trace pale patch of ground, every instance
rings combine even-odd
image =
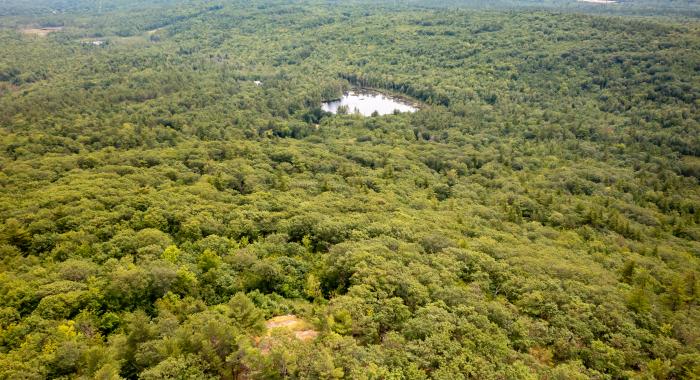
[[[303,341],[314,339],[318,334],[318,332],[312,329],[310,325],[306,322],[294,315],[285,315],[272,318],[265,323],[268,330],[268,336],[272,329],[286,328],[293,331],[296,338]]]
[[[313,340],[319,335],[318,331],[314,330],[310,324],[294,315],[284,315],[272,318],[265,323],[267,330],[266,334],[262,337],[256,338],[258,346],[263,354],[268,354],[273,346],[275,345],[275,339],[272,335],[274,330],[284,330],[292,332],[295,338],[301,341],[305,342]]]
[[[28,35],[33,35],[37,36],[44,37],[51,33],[60,31],[64,28],[62,27],[47,27],[43,28],[27,28],[21,29],[21,32]]]
[[[293,315],[284,315],[282,316],[278,316],[268,320],[265,324],[268,329],[278,328],[280,327],[293,328],[304,323],[301,319]]]
[[[295,335],[297,339],[304,341],[307,341],[315,339],[318,335],[319,334],[317,331],[313,330],[304,330],[302,331],[295,331]]]
[[[19,86],[17,86],[13,84],[2,82],[0,82],[0,96],[5,94],[6,93],[15,92],[19,90]]]
[[[97,39],[82,39],[80,40],[81,44],[86,45],[101,46],[105,44],[106,42],[105,40]]]

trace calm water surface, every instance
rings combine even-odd
[[[321,107],[324,111],[336,114],[340,106],[347,106],[349,113],[359,113],[365,116],[371,116],[375,111],[380,115],[392,114],[396,109],[400,112],[415,112],[417,109],[407,102],[378,93],[361,92],[357,91],[352,91],[345,94],[341,99],[329,102],[324,102]]]

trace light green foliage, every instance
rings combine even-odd
[[[161,256],[162,259],[171,263],[176,263],[180,260],[181,252],[176,245],[169,245],[163,252]]]
[[[218,378],[215,376],[207,375],[202,368],[207,366],[201,364],[199,360],[196,356],[183,357],[182,356],[168,358],[159,363],[155,366],[143,372],[140,376],[141,379],[148,380],[173,380],[182,379],[205,380],[213,380]]]

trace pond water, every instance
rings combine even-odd
[[[375,111],[380,115],[392,114],[396,109],[400,112],[414,112],[418,109],[409,103],[380,93],[359,91],[351,91],[343,95],[341,99],[322,103],[322,110],[336,114],[339,108],[344,106],[347,107],[347,113],[359,113],[365,116],[371,116]]]

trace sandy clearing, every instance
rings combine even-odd
[[[294,315],[289,314],[272,318],[265,323],[267,331],[264,337],[255,338],[263,354],[268,354],[273,346],[275,345],[275,339],[272,335],[273,330],[280,330],[284,329],[293,333],[295,338],[301,341],[306,342],[313,340],[319,335],[319,332],[315,330],[305,321]]]
[[[47,27],[43,28],[27,28],[21,29],[22,34],[41,36],[39,37],[44,37],[51,33],[60,31],[64,28],[62,27]]]

